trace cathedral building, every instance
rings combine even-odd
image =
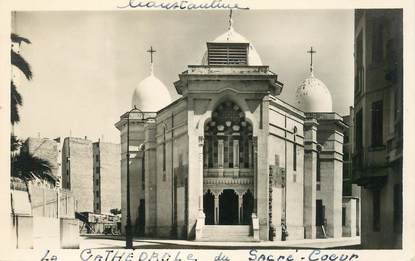
[[[298,86],[295,104],[291,105],[278,98],[284,87],[277,74],[271,71],[268,65],[264,65],[252,42],[235,31],[231,22],[227,31],[212,41],[206,42],[206,52],[199,65],[188,65],[187,70],[179,74],[179,80],[173,83],[180,98],[172,102],[166,86],[154,75],[152,62],[150,75],[140,83],[133,93],[132,107],[138,108],[122,115],[115,125],[120,132],[121,140],[121,151],[122,229],[125,234],[127,213],[127,167],[129,172],[129,184],[131,221],[134,234],[163,238],[174,238],[205,241],[253,241],[311,239],[320,237],[337,238],[342,236],[342,208],[343,134],[347,127],[341,116],[333,111],[331,94],[325,84],[314,76],[312,61],[310,67],[310,75]],[[311,58],[316,51],[310,49]]]

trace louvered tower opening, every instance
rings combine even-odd
[[[207,43],[208,51],[208,65],[248,65],[248,43]]]

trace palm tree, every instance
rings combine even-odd
[[[20,120],[18,109],[23,103],[22,97],[18,91],[16,85],[11,78],[11,124],[13,125],[19,122]],[[27,80],[31,80],[33,75],[32,74],[31,67],[29,63],[18,53],[11,49],[11,64],[20,70],[24,75]],[[12,33],[11,36],[11,40],[14,44],[18,44],[20,46],[22,42],[28,44],[32,43],[27,38],[21,37],[17,35]]]
[[[11,120],[12,126],[20,121],[19,110],[18,106],[22,106],[22,97],[20,93],[18,92],[16,87],[13,81],[11,81]]]
[[[51,165],[49,161],[39,158],[24,150],[20,150],[20,152],[16,153],[20,149],[21,142],[12,132],[11,137],[11,176],[20,179],[25,183],[28,193],[29,202],[31,202],[31,196],[29,190],[28,182],[35,179],[45,180],[54,185],[56,184],[56,179],[51,172]],[[11,121],[12,127],[20,121],[19,108],[24,103],[21,94],[19,93],[16,85],[12,77],[11,82]],[[30,64],[17,52],[11,48],[11,64],[20,70],[28,81],[33,77]],[[15,34],[11,34],[11,40],[13,44],[18,44],[19,48],[22,42],[28,44],[32,43],[28,39]]]
[[[11,78],[11,124],[13,125],[17,124],[20,120],[19,111],[19,106],[22,106],[23,102],[23,99],[21,95],[18,91],[15,82]],[[17,52],[12,49],[11,50],[11,64],[20,70],[25,76],[26,80],[31,80],[33,75],[32,74],[31,67],[27,61]],[[12,33],[11,36],[11,40],[13,44],[17,44],[20,46],[22,42],[28,44],[32,44],[28,39]],[[17,151],[20,146],[20,141],[12,132],[11,139],[11,152]]]
[[[50,162],[35,156],[32,154],[22,149],[19,154],[13,155],[11,157],[11,176],[19,179],[23,181],[27,188],[30,203],[31,201],[28,184],[29,181],[38,179],[45,180],[51,184],[55,185],[56,179],[52,174],[51,169],[52,168]]]
[[[11,140],[10,143],[11,147],[10,150],[12,154],[17,152],[21,145],[21,140],[18,139],[17,136],[16,136],[12,134],[11,136]]]

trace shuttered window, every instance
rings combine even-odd
[[[248,44],[241,43],[235,44],[230,44],[222,43],[224,44],[212,43],[208,43],[208,65],[247,65],[248,61],[247,60]]]

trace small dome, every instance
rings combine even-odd
[[[300,84],[297,89],[296,94],[296,99],[295,103],[298,108],[305,112],[332,112],[332,98],[329,90],[324,83],[320,80],[314,77],[312,72],[311,75]]]
[[[210,43],[249,43],[248,58],[248,65],[255,66],[259,66],[263,65],[260,57],[253,45],[243,36],[234,30],[232,26],[231,26],[228,31],[219,36],[214,40]],[[206,50],[202,59],[201,65],[208,65],[208,54],[207,50]]]
[[[144,112],[157,112],[171,103],[171,97],[169,92],[167,88],[158,78],[154,76],[153,72],[151,72],[150,76],[141,81],[135,89],[133,93],[132,102],[132,107],[136,106],[136,107]]]

